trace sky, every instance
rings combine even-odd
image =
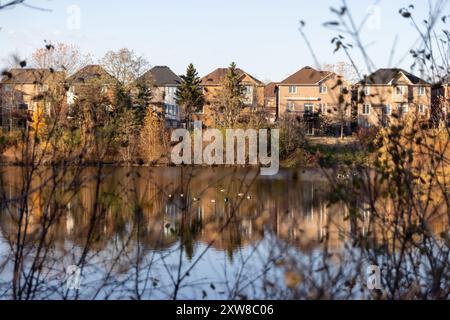
[[[309,39],[319,64],[347,61],[343,52],[333,53],[334,47],[330,40],[339,33],[323,26],[323,22],[336,20],[329,7],[340,8],[342,0],[145,0],[129,0],[125,1],[111,0],[29,0],[25,3],[38,8],[21,5],[0,12],[0,66],[5,67],[13,54],[27,59],[36,48],[43,47],[45,40],[55,43],[60,42],[75,44],[85,53],[90,53],[98,60],[108,51],[127,47],[146,57],[152,66],[167,65],[178,74],[184,73],[187,65],[193,62],[201,77],[219,67],[225,67],[234,61],[240,67],[262,81],[280,81],[306,65],[317,67],[314,59],[298,30],[300,19],[306,22],[304,29]],[[407,19],[401,18],[398,12],[400,8],[414,4],[414,14],[419,22],[428,17],[429,0],[347,0],[350,11],[358,24],[364,22],[361,34],[369,54],[376,67],[389,67],[391,51],[395,41],[394,61],[399,61],[418,39],[418,34]],[[355,60],[363,71],[365,65],[361,56],[353,48]],[[411,61],[407,59],[397,66],[408,69]],[[432,5],[438,0],[430,0]],[[4,4],[9,0],[0,0]]]

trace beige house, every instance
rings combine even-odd
[[[435,124],[445,123],[448,127],[450,124],[450,84],[447,79],[441,86],[432,89],[432,116]]]
[[[70,106],[74,105],[77,99],[84,95],[95,94],[99,92],[105,97],[105,103],[109,109],[114,98],[117,81],[114,77],[107,72],[104,68],[99,65],[87,65],[69,77],[66,81],[69,87],[67,94],[67,104]]]
[[[217,94],[222,88],[223,82],[227,73],[228,68],[218,68],[201,79],[201,85],[203,89],[203,93],[205,98],[205,103],[203,110],[193,115],[195,126],[200,126],[200,124],[207,127],[211,127],[215,126],[216,122],[215,116],[212,107],[215,98]],[[245,107],[242,113],[243,117],[250,112],[254,111],[255,109],[264,105],[264,84],[253,76],[241,69],[237,68],[236,70],[240,78],[241,84],[244,88],[244,101]]]
[[[302,116],[307,124],[308,133],[313,134],[317,133],[322,123],[327,122],[338,125],[344,120],[348,126],[351,115],[351,84],[335,73],[327,71],[320,71],[308,66],[301,69],[278,84],[278,116],[281,118],[288,116]]]
[[[357,109],[358,125],[362,127],[378,126],[376,127],[386,126],[395,121],[402,121],[413,118],[424,124],[428,124],[431,113],[431,85],[425,81],[401,69],[380,69],[366,77],[356,85],[357,93]]]
[[[5,72],[0,83],[0,94],[1,124],[4,129],[10,131],[15,129],[26,128],[35,111],[40,110],[46,114],[51,114],[56,106],[60,107],[65,103],[60,99],[65,96],[64,85],[65,74],[62,72],[55,72],[48,69],[41,69],[24,68],[20,69],[12,69],[8,72]]]

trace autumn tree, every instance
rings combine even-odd
[[[82,68],[92,63],[92,57],[88,54],[83,54],[77,46],[63,43],[58,43],[54,45],[50,43],[46,43],[45,47],[36,50],[32,55],[32,65],[38,68],[59,71],[63,71],[70,75]]]
[[[232,128],[236,126],[239,120],[240,114],[244,106],[244,89],[241,83],[241,80],[234,61],[229,67],[220,88],[215,96],[212,104],[212,108],[217,121],[224,127]]]
[[[133,83],[149,66],[148,61],[142,56],[137,55],[134,51],[126,48],[123,48],[118,51],[108,51],[101,61],[102,66],[113,76],[118,80],[121,85],[127,86]]]
[[[188,128],[192,127],[191,126],[191,117],[192,113],[197,112],[203,107],[204,101],[204,97],[201,88],[201,81],[198,75],[197,71],[192,63],[187,66],[186,75],[182,75],[181,78],[182,80],[177,90],[176,95],[176,101],[179,106],[181,106],[181,111]]]
[[[165,133],[164,120],[157,112],[152,109],[148,109],[140,135],[140,153],[145,162],[152,163],[161,160],[166,150],[166,138]]]

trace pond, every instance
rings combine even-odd
[[[347,295],[361,297],[365,261],[358,259],[361,249],[351,247],[349,236],[356,227],[361,235],[367,233],[371,212],[362,210],[356,226],[348,217],[349,210],[346,205],[334,200],[328,176],[319,169],[281,170],[277,176],[259,176],[259,170],[223,168],[123,168],[111,167],[72,169],[39,169],[30,177],[28,168],[8,167],[2,169],[0,231],[0,299],[250,299],[292,299],[318,295],[314,288],[335,278],[329,293],[320,292],[325,297],[342,297],[339,292],[350,279],[360,278]],[[69,270],[77,269],[77,287],[70,287],[74,275]],[[435,222],[437,230],[443,224]]]

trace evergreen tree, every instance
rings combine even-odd
[[[199,112],[203,106],[204,102],[204,97],[202,93],[201,86],[201,81],[195,68],[191,62],[187,68],[186,75],[181,76],[182,81],[176,92],[176,102],[181,108],[182,113],[183,117],[187,124],[188,129],[190,126],[192,113]]]
[[[144,81],[138,81],[136,85],[136,93],[134,101],[134,105],[135,111],[136,121],[139,126],[141,126],[144,124],[144,120],[146,116],[149,106],[153,97],[152,87]]]
[[[235,127],[239,119],[240,114],[244,106],[244,88],[241,83],[240,75],[234,61],[229,67],[223,81],[221,88],[215,96],[214,98],[213,107],[216,119],[222,126],[229,128]]]

